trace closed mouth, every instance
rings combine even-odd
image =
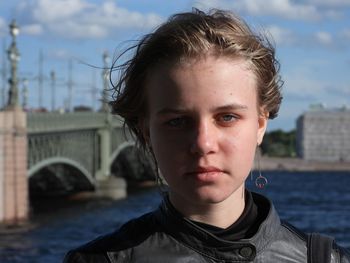
[[[208,167],[198,167],[185,173],[185,175],[192,176],[198,176],[211,175],[223,173],[225,172],[221,169],[216,167],[210,166],[206,166]]]
[[[214,183],[217,179],[221,177],[222,173],[224,173],[224,171],[216,167],[211,166],[209,167],[198,167],[189,172],[185,173],[185,175],[199,183],[202,184],[204,183],[205,185],[209,183],[210,184]]]

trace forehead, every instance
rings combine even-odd
[[[204,58],[183,60],[173,64],[169,63],[157,66],[149,75],[146,84],[146,91],[148,98],[148,102],[150,106],[177,103],[179,102],[187,106],[200,102],[209,102],[218,104],[226,102],[231,103],[232,99],[245,101],[245,103],[256,103],[256,82],[254,73],[250,69],[250,65],[246,60],[218,57],[206,57]]]
[[[238,57],[231,57],[211,55],[207,55],[205,56],[199,56],[192,58],[185,57],[176,60],[166,61],[157,64],[148,70],[147,76],[145,82],[146,88],[149,88],[158,82],[163,81],[161,82],[177,81],[180,76],[186,76],[191,80],[193,76],[201,77],[207,79],[214,79],[214,77],[218,77],[218,73],[222,72],[224,74],[219,74],[220,80],[230,79],[230,76],[240,71],[240,76],[256,85],[256,76],[252,68],[252,63],[244,58]],[[210,75],[206,74],[210,72]]]

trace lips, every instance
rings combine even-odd
[[[196,168],[192,171],[185,173],[187,174],[191,174],[204,173],[219,172],[223,172],[222,170],[216,167],[212,166],[207,166],[209,167],[198,167]]]
[[[211,183],[217,180],[218,177],[223,173],[225,172],[221,169],[213,166],[208,166],[204,167],[198,167],[189,172],[186,172],[185,175],[197,181],[205,183]]]

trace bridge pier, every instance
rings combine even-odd
[[[112,176],[111,175],[108,179],[97,181],[94,196],[99,197],[108,198],[116,200],[127,197],[127,183],[125,179],[120,177]]]
[[[99,134],[100,142],[100,168],[96,173],[96,180],[99,181],[103,181],[107,179],[110,175],[110,165],[111,145],[111,134],[109,126],[105,128],[99,129],[98,134]]]
[[[125,178],[118,177],[111,175],[110,161],[111,157],[112,150],[111,131],[112,130],[111,123],[111,115],[107,113],[104,117],[106,125],[98,130],[98,134],[100,139],[100,169],[96,173],[95,180],[96,178],[95,193],[95,197],[104,197],[114,199],[118,199],[126,197],[127,193],[127,184]]]
[[[0,112],[0,223],[3,223],[7,225],[15,225],[20,223],[28,218],[28,192],[27,169],[27,142],[26,119],[26,113],[19,108],[13,108],[13,109]]]

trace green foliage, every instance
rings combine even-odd
[[[274,130],[276,131],[267,132],[264,137],[264,139],[261,145],[262,154],[265,155],[273,157],[295,157],[296,155],[296,134],[295,130],[289,131],[290,132],[285,132],[281,130]]]

